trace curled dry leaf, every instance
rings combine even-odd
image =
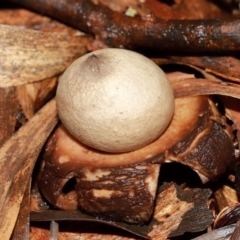
[[[240,70],[239,68],[240,60],[234,57],[226,56],[215,56],[217,57],[211,56],[202,56],[198,57],[173,57],[169,58],[180,63],[187,64],[189,64],[205,69],[206,72],[212,73],[216,75],[217,76],[239,83],[240,81]]]
[[[188,79],[190,78],[186,79],[182,79],[174,80],[171,81],[173,89],[174,89],[175,97],[193,96],[198,95],[221,95],[228,96],[240,99],[240,85],[238,84],[231,83],[222,81],[210,80],[198,78]]]
[[[178,57],[180,56],[171,56],[173,57],[165,58],[152,58],[152,59],[155,63],[160,65],[167,64],[174,64],[185,65],[195,69],[203,74],[204,77],[211,80],[218,77],[237,83],[240,83],[240,69],[239,71],[240,60],[234,57],[224,56],[220,57],[208,56],[198,56],[192,57],[184,56]]]
[[[0,59],[0,87],[14,86],[37,81],[57,75],[64,71],[67,66],[75,59],[86,53],[86,46],[92,38],[85,36],[77,36],[73,37],[63,33],[48,33],[4,25],[0,25],[1,38],[0,39],[0,50],[1,54]]]
[[[1,171],[0,180],[0,190],[1,194],[0,199],[0,216],[1,220],[0,225],[0,239],[9,239],[10,237],[17,218],[21,202],[29,180],[32,173],[33,168],[41,150],[47,138],[56,124],[58,120],[55,100],[52,100],[47,104],[32,118],[22,127],[4,144],[0,150],[0,167]]]
[[[233,224],[240,220],[240,203],[236,203],[229,206],[228,206],[221,210],[221,211],[218,215],[214,221],[214,229],[220,228],[228,225]]]

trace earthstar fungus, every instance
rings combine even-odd
[[[132,151],[140,148],[150,143],[162,134],[168,125],[172,117],[174,110],[174,95],[171,85],[164,72],[153,62],[146,57],[138,53],[129,50],[108,48],[92,52],[81,57],[72,63],[61,76],[56,95],[57,105],[59,117],[63,124],[70,133],[83,144],[102,151],[115,153]]]

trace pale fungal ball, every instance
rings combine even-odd
[[[174,110],[174,95],[170,84],[164,72],[153,62],[143,55],[128,50],[107,48],[89,53],[79,58],[70,65],[63,74],[58,85],[56,98],[57,102],[58,113],[61,121],[68,131],[77,139],[84,144],[93,148],[103,151],[115,153],[132,151],[140,148],[152,142],[161,135],[168,125],[172,117]]]

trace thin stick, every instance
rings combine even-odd
[[[50,239],[48,240],[58,240],[58,238],[59,224],[57,222],[53,221],[51,221],[50,226]]]

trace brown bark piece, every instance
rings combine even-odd
[[[213,217],[211,212],[207,206],[207,200],[211,194],[211,191],[207,189],[198,189],[184,190],[173,184],[171,184],[159,194],[156,200],[156,206],[154,212],[154,217],[157,221],[157,223],[153,225],[153,230],[149,234],[152,240],[165,240],[169,237],[177,236],[181,235],[185,232],[196,232],[204,230],[213,222]]]
[[[149,234],[152,240],[166,240],[171,233],[172,232],[177,229],[181,222],[184,214],[194,207],[194,205],[195,204],[184,201],[182,201],[178,198],[177,194],[177,190],[173,184],[172,186],[168,188],[158,195],[157,199],[156,200],[156,205],[154,213],[154,217],[157,221],[158,225],[157,223],[153,228],[153,229]]]
[[[130,49],[140,49],[144,48],[167,51],[199,52],[214,51],[233,51],[239,49],[240,43],[238,32],[240,19],[227,19],[223,20],[219,19],[199,20],[158,20],[152,15],[148,15],[145,20],[138,17],[128,17],[121,13],[112,11],[107,7],[101,4],[95,5],[91,1],[77,0],[60,1],[56,0],[41,0],[35,1],[21,0],[12,0],[12,2],[18,3],[35,11],[39,11],[51,17],[68,24],[76,28],[85,32],[94,34],[98,40],[103,41],[106,46],[113,47],[122,47]]]
[[[17,95],[15,87],[11,87],[7,88],[0,88],[0,146],[7,140],[11,137],[15,130],[16,125],[16,121],[19,110],[20,112],[20,107],[18,102]]]
[[[48,33],[4,25],[0,25],[1,38],[0,39],[0,45],[2,46],[0,60],[0,86],[5,87],[10,86],[14,86],[37,81],[57,75],[64,71],[67,66],[75,59],[86,53],[86,45],[90,42],[90,37],[78,36],[73,37],[63,33]]]
[[[58,121],[57,117],[57,113],[55,100],[52,100],[22,127],[4,144],[0,150],[0,167],[1,171],[0,180],[0,190],[1,194],[0,199],[0,216],[1,220],[0,225],[0,238],[8,240],[10,237],[17,218],[21,202],[28,182],[32,173],[33,168],[45,141]]]

